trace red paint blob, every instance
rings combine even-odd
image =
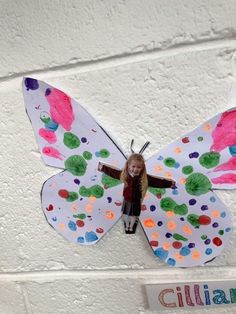
[[[183,139],[182,137],[182,141],[184,144],[189,143],[189,138],[188,137],[184,137]]]
[[[182,247],[182,243],[178,241],[174,241],[172,245],[174,247],[172,248],[178,249]]]
[[[146,205],[142,204],[144,205],[141,205],[141,210],[143,211],[147,210],[147,209]]]
[[[77,220],[76,223],[77,226],[79,227],[83,227],[85,223],[83,223],[85,222],[81,220]]]
[[[114,202],[116,206],[121,206],[122,204],[123,203],[119,201],[115,201],[117,202]]]
[[[47,208],[46,207],[47,211],[52,211],[54,208],[52,204],[50,204]]]
[[[58,191],[59,196],[66,199],[67,198],[69,197],[69,192],[67,190],[63,189],[62,189]]]
[[[150,240],[150,245],[153,247],[157,247],[159,243],[157,242],[159,241],[153,241],[155,240],[151,241]]]
[[[162,195],[161,194],[157,194],[156,197],[159,199],[161,199]]]
[[[213,239],[213,243],[217,246],[221,246],[222,244],[222,240],[220,238],[216,237],[214,238]]]
[[[96,231],[98,233],[103,233],[104,232],[103,228],[97,228]]]
[[[201,215],[200,217],[199,215],[198,222],[200,225],[209,225],[211,222],[211,218],[209,216],[205,215]]]

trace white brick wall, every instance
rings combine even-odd
[[[116,1],[110,0],[26,1],[0,0],[0,91],[1,119],[0,124],[1,140],[0,163],[1,167],[0,244],[0,314],[97,313],[149,313],[144,287],[146,283],[217,279],[220,270],[222,280],[236,278],[236,244],[235,233],[229,246],[220,257],[206,267],[190,269],[171,269],[155,259],[141,230],[134,236],[125,236],[120,222],[95,247],[82,247],[69,243],[60,236],[46,223],[41,209],[39,192],[44,181],[58,171],[43,164],[34,138],[32,129],[25,112],[21,89],[22,76],[29,75],[46,81],[65,91],[78,100],[105,128],[127,154],[131,138],[135,137],[137,148],[150,139],[151,145],[145,154],[146,158],[180,135],[192,129],[207,118],[227,108],[228,95],[233,79],[233,54],[236,49],[236,2],[232,0],[227,1],[173,0],[166,1],[144,0]],[[235,205],[236,191],[217,193],[231,210],[235,222],[236,209]],[[234,313],[235,309],[222,309],[220,313]],[[208,309],[200,313],[216,313]]]

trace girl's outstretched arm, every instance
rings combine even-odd
[[[149,175],[147,175],[148,181],[148,185],[149,187],[164,188],[171,188],[175,187],[175,181],[170,179],[160,178],[162,177],[157,177]]]
[[[103,164],[104,163],[99,162],[98,166],[98,170],[105,173],[107,175],[115,179],[116,179],[120,180],[121,170],[115,168],[111,166]]]

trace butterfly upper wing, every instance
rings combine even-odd
[[[216,188],[236,188],[236,183],[234,172],[235,168],[234,159],[234,147],[236,143],[236,109],[232,109],[217,115],[194,130],[171,144],[149,159],[146,163],[148,173],[167,178],[173,178],[177,184],[177,189],[156,190],[151,189],[144,201],[143,211],[140,216],[140,220],[154,253],[168,264],[173,266],[186,267],[201,265],[218,255],[229,241],[232,225],[229,211],[212,190]]]
[[[63,92],[43,82],[30,78],[23,78],[23,89],[26,109],[32,124],[43,160],[48,165],[64,169],[62,172],[50,178],[44,183],[41,194],[43,211],[50,225],[71,242],[83,244],[92,244],[97,242],[112,226],[121,217],[121,205],[123,185],[118,181],[106,176],[97,171],[98,162],[102,161],[120,168],[124,165],[126,159],[120,150],[107,134],[96,122],[87,111],[74,100]]]

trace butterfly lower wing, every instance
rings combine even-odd
[[[210,191],[204,195],[192,196],[186,193],[184,186],[180,186],[177,190],[166,189],[162,195],[157,197],[148,192],[143,204],[140,217],[140,221],[155,255],[170,266],[181,267],[191,267],[204,264],[220,254],[229,241],[232,228],[230,214],[226,207],[214,193]]]

